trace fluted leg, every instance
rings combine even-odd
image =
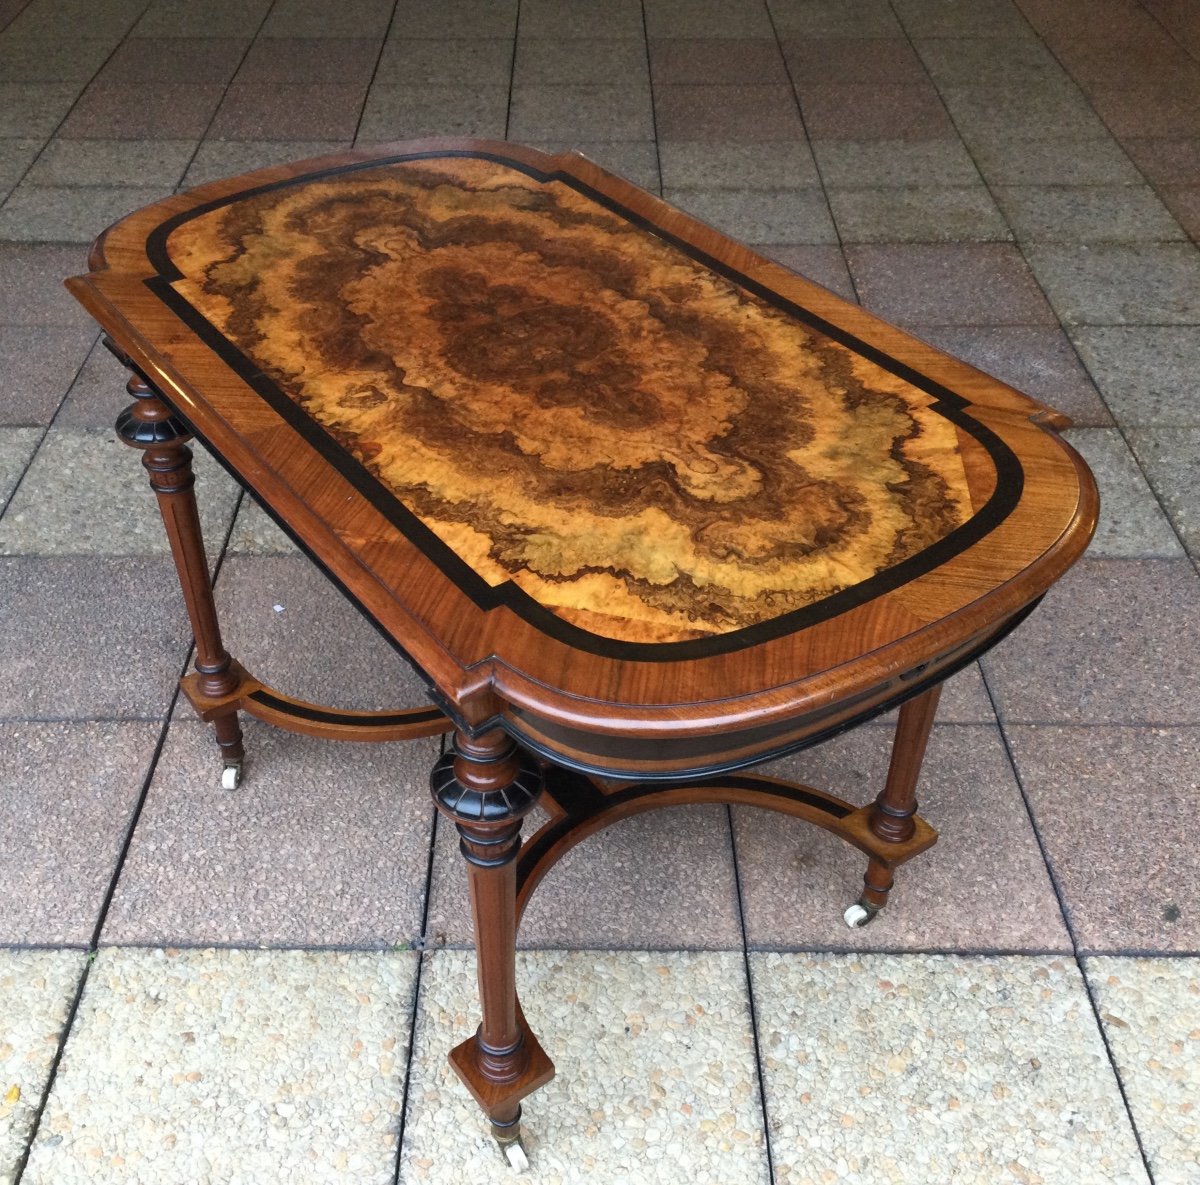
[[[518,1005],[515,978],[516,900],[516,868],[522,817],[533,807],[542,788],[540,772],[530,759],[498,729],[475,739],[456,733],[450,750],[436,763],[430,783],[438,810],[456,825],[467,869],[472,908],[482,1020],[475,1035],[451,1051],[450,1062],[490,1119],[493,1134],[509,1160],[518,1166],[525,1156],[520,1141],[520,1100],[550,1080],[555,1070],[524,1021]]]
[[[912,838],[915,830],[914,816],[917,809],[915,790],[941,691],[938,684],[900,706],[887,780],[872,809],[869,824],[872,834],[887,843],[903,843]],[[873,857],[869,861],[864,880],[864,890],[859,902],[846,911],[846,921],[853,926],[865,925],[885,906],[894,883],[893,865],[885,859]]]
[[[135,402],[119,416],[115,428],[124,442],[142,451],[142,460],[161,511],[195,639],[195,665],[204,692],[217,697],[233,693],[239,682],[231,658],[222,643],[194,492],[191,450],[187,444],[191,434],[142,378],[135,374],[126,385]],[[231,789],[238,786],[244,755],[242,734],[236,709],[214,716],[213,724],[224,767],[222,785]]]

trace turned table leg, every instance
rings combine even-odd
[[[142,450],[142,460],[161,511],[195,639],[195,666],[205,693],[223,697],[236,689],[239,681],[221,638],[194,491],[191,449],[186,445],[191,434],[139,375],[132,376],[126,388],[136,401],[117,418],[116,429],[123,442]],[[242,735],[236,708],[214,717],[214,730],[223,761],[222,786],[234,790],[239,783],[244,755]]]
[[[496,730],[474,739],[456,732],[451,748],[435,765],[430,785],[437,809],[456,826],[467,868],[473,917],[482,1021],[475,1035],[451,1051],[451,1064],[490,1119],[492,1132],[509,1162],[520,1169],[526,1162],[520,1138],[520,1100],[552,1078],[554,1068],[529,1029],[519,1009],[515,984],[516,868],[522,817],[533,807],[542,789],[541,773],[534,764],[503,732]]]
[[[903,843],[912,837],[915,830],[916,786],[941,692],[941,684],[937,684],[900,706],[886,784],[872,808],[869,823],[872,834],[887,843]],[[891,866],[884,859],[870,858],[864,880],[864,891],[858,902],[846,909],[846,922],[853,927],[865,926],[886,905],[894,880]]]

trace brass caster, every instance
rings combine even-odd
[[[221,779],[221,787],[226,790],[231,791],[238,789],[241,780],[242,766],[240,762],[229,762],[224,767]]]
[[[863,927],[870,923],[877,915],[880,907],[859,901],[854,903],[845,910],[843,916],[846,923],[850,928],[854,929]]]

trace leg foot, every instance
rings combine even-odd
[[[869,924],[877,915],[880,908],[861,900],[846,908],[843,916],[846,923],[850,928],[861,928]]]
[[[242,769],[241,762],[235,763],[227,763],[224,767],[221,779],[221,788],[230,791],[238,789],[241,781]]]
[[[506,1163],[516,1172],[527,1172],[530,1166],[526,1150],[522,1141],[520,1128],[521,1110],[518,1105],[514,1119],[502,1123],[494,1118],[491,1123],[492,1134]]]

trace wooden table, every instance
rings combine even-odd
[[[747,803],[804,818],[866,854],[865,890],[846,920],[862,925],[885,904],[896,867],[932,845],[937,833],[915,814],[915,786],[941,683],[1008,634],[1085,549],[1099,502],[1089,470],[1057,434],[1067,419],[764,259],[577,155],[550,156],[511,144],[425,140],[274,168],[181,194],[123,219],[92,247],[91,274],[67,281],[131,371],[134,403],[117,421],[122,438],[140,449],[166,523],[196,641],[196,667],[183,689],[215,733],[231,788],[244,759],[239,711],[304,734],[361,742],[454,733],[432,774],[433,800],[460,833],[474,913],[482,1025],[449,1055],[512,1163],[522,1163],[519,1102],[554,1073],[517,1004],[514,945],[520,914],[536,885],[561,855],[586,836],[632,813],[685,802]],[[198,437],[427,680],[432,706],[354,713],[298,701],[257,681],[222,646],[192,490],[189,436]],[[741,770],[832,736],[900,705],[887,785],[867,805]],[[522,817],[540,801],[550,820],[522,843]]]

